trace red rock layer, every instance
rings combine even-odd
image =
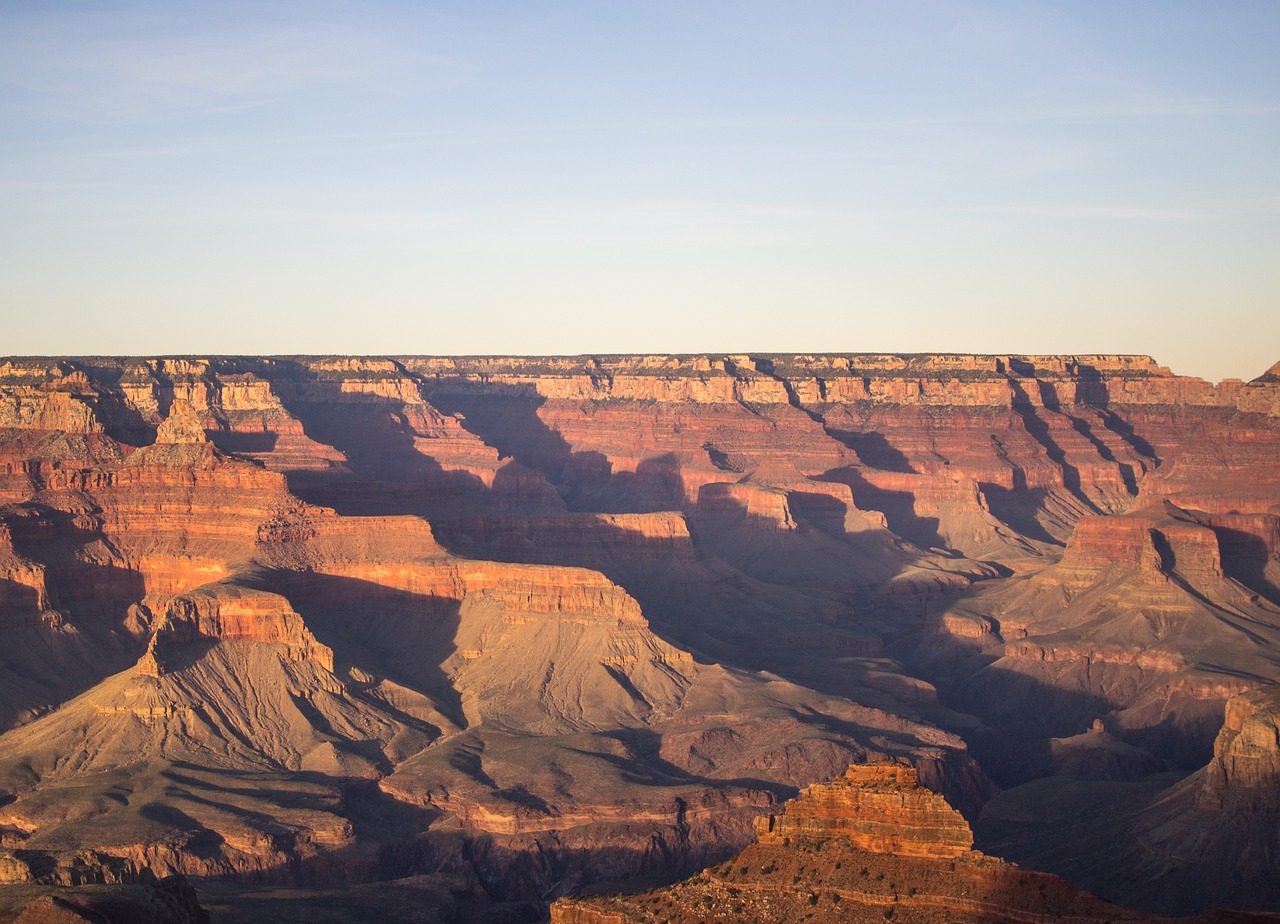
[[[787,803],[782,814],[758,820],[757,833],[760,844],[780,844],[795,840],[823,840],[842,837],[861,850],[894,855],[943,859],[962,856],[973,848],[973,836],[965,819],[943,797],[920,786],[915,768],[896,764],[852,765],[843,778],[807,787],[798,798]]]
[[[293,611],[286,599],[277,595],[232,585],[209,585],[197,591],[168,599],[160,616],[151,625],[153,633],[147,652],[134,669],[141,673],[158,677],[171,668],[166,664],[166,654],[173,652],[175,647],[200,639],[254,642],[282,646],[291,658],[313,660],[327,671],[334,670],[332,650],[318,642],[299,614]]]
[[[48,605],[44,568],[16,553],[10,531],[4,523],[0,521],[0,626],[11,628],[20,625],[29,625],[41,621]]]
[[[1114,568],[1132,568],[1148,582],[1167,583],[1162,574],[1175,570],[1194,583],[1217,581],[1223,576],[1218,537],[1210,525],[1171,505],[1153,505],[1115,517],[1085,517],[1077,524],[1055,573],[1058,580],[1075,590],[1094,583],[1104,571]]]

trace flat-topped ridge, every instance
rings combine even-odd
[[[252,428],[259,432],[300,407],[337,404],[371,405],[397,403],[413,409],[423,435],[456,429],[456,412],[475,399],[711,406],[794,406],[819,416],[834,406],[877,407],[1054,408],[1070,407],[1185,406],[1280,416],[1280,378],[1269,373],[1254,381],[1227,380],[1218,384],[1174,374],[1149,356],[1110,354],[1037,355],[1033,354],[745,353],[547,356],[280,356],[0,358],[0,426],[119,435],[135,445],[148,443],[175,400],[185,401],[210,431]]]
[[[758,374],[857,374],[863,371],[912,373],[989,372],[994,374],[1091,376],[1101,373],[1171,377],[1175,374],[1148,355],[1092,354],[833,353],[750,353],[652,354],[584,354],[567,356],[399,355],[394,356],[288,355],[255,357],[230,355],[135,357],[0,357],[0,380],[46,380],[82,370],[101,380],[108,371],[127,376],[150,373],[168,377],[199,376],[214,371],[227,375],[236,365],[301,366],[318,375],[397,371],[400,367],[431,376],[463,373],[561,375],[624,373],[642,375],[713,375],[752,376]]]

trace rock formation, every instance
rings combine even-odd
[[[959,601],[939,601],[939,634],[925,646],[922,660],[968,659],[968,675],[955,688],[956,701],[1007,732],[1012,755],[991,755],[1005,782],[1017,782],[1044,768],[1025,761],[1025,739],[1069,738],[1105,714],[1128,743],[1160,754],[1172,764],[1189,770],[1205,762],[1221,720],[1222,704],[1233,695],[1277,679],[1274,653],[1280,641],[1280,601],[1265,594],[1272,553],[1255,534],[1218,525],[1250,519],[1242,514],[1224,519],[1193,513],[1162,500],[1112,517],[1082,517],[1058,564],[990,586]],[[1250,537],[1231,548],[1224,562],[1223,534]],[[1253,565],[1241,562],[1241,553],[1254,555]]]
[[[672,875],[724,857],[753,838],[752,818],[855,761],[899,759],[971,818],[1001,784],[1044,783],[1043,796],[1085,785],[1136,785],[1170,796],[1128,820],[1145,838],[1167,803],[1229,818],[1266,799],[1238,782],[1268,772],[1253,750],[1266,732],[1241,704],[1280,678],[1280,382],[1274,370],[1251,382],[1187,380],[1140,356],[781,355],[687,356],[10,358],[0,364],[0,843],[11,851],[100,851],[154,872],[337,884],[426,875],[447,909],[454,891],[497,903],[533,901],[593,884]],[[1179,847],[1168,875],[1145,866],[1112,895],[1127,898],[1200,862]],[[1234,740],[1192,784],[1175,778],[1209,764],[1228,701]],[[937,798],[903,785],[900,806]],[[959,850],[960,828],[936,836]]]
[[[1224,722],[1215,744],[1214,757],[1205,769],[1203,783],[1197,799],[1198,805],[1209,810],[1222,810],[1227,802],[1241,802],[1239,810],[1251,814],[1265,810],[1274,814],[1280,811],[1280,687],[1271,686],[1234,697],[1227,703]]]
[[[1272,859],[1280,850],[1280,789],[1280,687],[1270,685],[1231,697],[1209,764],[1180,780],[1167,774],[1121,782],[1096,782],[1054,786],[1050,780],[1036,781],[1000,794],[984,811],[978,827],[991,847],[1023,863],[1063,874],[1104,896],[1124,897],[1125,901],[1163,914],[1221,906],[1262,911],[1272,911],[1280,900]],[[1031,813],[1051,836],[1033,837],[1017,820]]]
[[[965,819],[940,796],[920,786],[916,768],[894,764],[852,765],[841,779],[807,787],[796,800],[788,803],[781,815],[757,820],[756,833],[760,844],[784,844],[792,841],[842,839],[861,850],[898,856],[946,859],[966,855],[973,847],[973,835]]]
[[[59,854],[25,851],[0,853],[0,922],[18,924],[95,924],[102,921],[127,921],[139,924],[209,924],[210,916],[200,905],[194,889],[182,876],[159,879],[146,869],[113,857],[91,853]]]
[[[794,921],[1047,922],[1051,921],[1144,922],[1162,920],[1101,901],[1054,876],[1033,872],[971,850],[972,835],[964,819],[939,796],[919,787],[913,768],[884,763],[850,767],[842,779],[809,787],[778,814],[757,820],[758,842],[726,862],[674,886],[634,895],[608,898],[562,898],[551,905],[551,924],[638,924],[693,921],[775,922]],[[1248,920],[1248,915],[1214,916],[1212,920]]]

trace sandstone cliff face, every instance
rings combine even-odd
[[[1161,575],[1176,570],[1189,580],[1196,582],[1214,581],[1223,577],[1217,537],[1211,528],[1180,509],[1167,504],[1137,510],[1120,517],[1086,517],[1078,523],[1057,569],[1063,581],[1078,590],[1095,583],[1103,571],[1114,567],[1131,568],[1138,571],[1144,581],[1161,582]]]
[[[824,840],[842,837],[859,849],[876,853],[942,859],[961,857],[973,848],[973,835],[963,817],[946,803],[944,798],[919,786],[916,768],[895,764],[873,764],[850,767],[842,779],[806,788],[797,799],[785,805],[784,814],[757,821],[757,836],[760,844],[782,844],[794,840]]]
[[[299,614],[293,611],[286,599],[277,595],[229,584],[213,584],[187,594],[166,599],[164,611],[151,625],[153,633],[147,653],[135,669],[157,677],[166,671],[165,655],[197,640],[239,640],[284,646],[286,657],[314,661],[330,673],[334,668],[332,651],[318,642]]]
[[[1206,768],[1197,803],[1202,808],[1220,810],[1232,802],[1231,811],[1252,814],[1264,811],[1274,815],[1280,812],[1280,688],[1269,686],[1264,688],[1234,697],[1227,702],[1223,726],[1215,743],[1214,756]]]

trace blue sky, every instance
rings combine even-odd
[[[628,2],[354,3],[0,2],[0,295],[5,353],[517,353],[765,351],[1149,352],[1181,373],[1252,378],[1280,358],[1280,3],[1261,2],[749,2]]]

